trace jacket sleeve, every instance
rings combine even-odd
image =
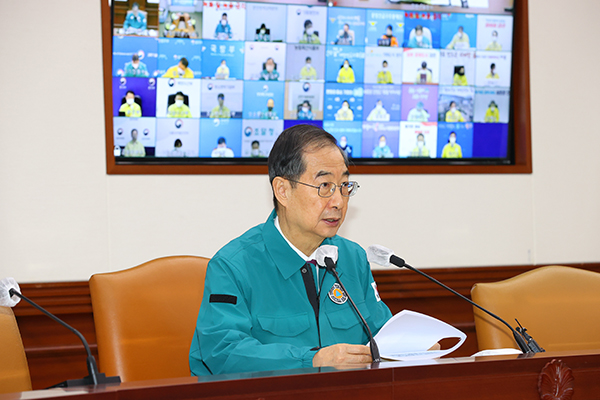
[[[317,352],[309,347],[299,347],[282,343],[263,344],[252,336],[253,323],[249,307],[249,293],[244,293],[244,276],[228,262],[222,258],[216,257],[210,261],[207,273],[204,294],[190,353],[190,366],[192,375],[202,375],[208,372],[214,374],[312,367],[312,359]]]

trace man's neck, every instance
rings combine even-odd
[[[289,242],[300,251],[308,257],[310,257],[322,243],[322,238],[316,238],[306,237],[306,235],[303,235],[291,228],[287,221],[285,217],[285,212],[279,209],[278,214],[278,219],[280,228],[282,233]]]

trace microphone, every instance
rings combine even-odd
[[[317,249],[315,256],[317,263],[320,268],[326,268],[326,270],[333,274],[337,282],[341,287],[343,291],[347,296],[349,301],[359,317],[365,329],[369,339],[371,354],[374,363],[380,363],[381,359],[378,347],[374,339],[371,331],[366,321],[362,315],[343,284],[340,279],[336,269],[336,265],[338,257],[338,247],[330,245],[323,245]]]
[[[367,252],[367,257],[369,262],[373,262],[383,266],[388,266],[392,264],[400,268],[404,267],[413,271],[421,275],[453,293],[502,323],[510,329],[516,342],[522,353],[536,353],[545,352],[526,331],[520,324],[516,330],[503,319],[477,304],[471,300],[423,272],[409,265],[401,258],[395,255],[393,251],[380,245],[373,245],[368,247]]]
[[[20,288],[16,281],[10,277],[0,280],[0,306],[13,307],[22,299],[49,317],[74,333],[83,343],[87,356],[86,362],[89,375],[82,379],[67,380],[49,388],[60,387],[67,387],[91,385],[95,385],[107,383],[121,383],[120,376],[110,377],[106,377],[104,373],[99,372],[95,359],[84,336],[80,332],[20,293]]]

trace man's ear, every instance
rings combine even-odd
[[[272,182],[273,192],[277,200],[283,207],[287,207],[289,201],[289,197],[291,188],[290,182],[286,180],[281,177],[275,177]]]

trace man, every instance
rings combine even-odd
[[[124,77],[148,77],[149,75],[146,64],[141,62],[137,54],[133,54],[131,62],[126,63],[124,71]]]
[[[168,107],[167,118],[192,118],[192,115],[190,109],[184,102],[185,97],[182,92],[177,92],[175,98],[175,102]]]
[[[424,31],[423,26],[419,25],[414,28],[414,36],[409,40],[408,45],[409,48],[432,48],[431,42],[428,37],[424,36]]]
[[[259,80],[276,81],[279,79],[279,73],[276,69],[276,65],[273,58],[269,57],[264,64],[263,70],[261,71],[260,75]]]
[[[215,78],[216,79],[229,79],[230,74],[230,70],[228,66],[227,65],[226,60],[223,59],[220,64],[216,71]]]
[[[486,46],[485,50],[488,51],[502,51],[502,46],[498,41],[498,33],[496,30],[492,31],[491,42]]]
[[[277,120],[278,118],[277,113],[274,109],[274,99],[270,98],[269,98],[267,102],[267,108],[261,114],[261,119],[268,119]]]
[[[393,34],[393,29],[392,25],[387,25],[385,34],[378,40],[378,44],[379,46],[383,46],[398,47],[399,45],[397,39]]]
[[[465,120],[460,110],[457,109],[457,105],[455,101],[451,101],[449,105],[449,110],[446,112],[445,117],[445,122],[465,122]]]
[[[417,157],[426,158],[430,157],[430,153],[428,148],[426,147],[425,142],[425,138],[423,134],[422,133],[418,133],[417,138],[417,145],[411,152],[409,156],[410,157]]]
[[[189,63],[187,59],[184,57],[180,59],[178,64],[169,68],[166,72],[162,77],[165,78],[190,78],[188,79],[194,78],[194,74],[192,70],[188,67]]]
[[[313,28],[313,24],[311,20],[305,20],[304,25],[304,29],[302,37],[299,42],[299,43],[304,44],[321,44],[318,34],[318,32],[315,32]]]
[[[226,139],[224,137],[220,137],[218,138],[217,147],[212,151],[211,156],[213,158],[230,158],[234,157],[234,153],[233,150],[227,147]]]
[[[454,49],[458,50],[470,48],[470,40],[468,35],[464,31],[463,25],[458,27],[458,32],[454,34],[454,35],[450,43],[445,47],[448,49]]]
[[[298,110],[297,119],[300,120],[313,120],[314,116],[312,112],[310,102],[306,99],[302,104],[299,111]]]
[[[282,132],[273,146],[268,162],[275,209],[264,223],[253,228],[221,249],[211,260],[207,271],[204,296],[190,350],[190,368],[193,375],[200,375],[327,366],[364,366],[372,361],[369,347],[364,345],[368,340],[360,321],[345,297],[333,294],[338,287],[332,274],[310,263],[321,244],[338,246],[337,269],[345,286],[375,334],[391,316],[389,309],[379,300],[364,250],[356,244],[336,235],[345,218],[349,197],[357,192],[358,183],[349,181],[348,161],[332,136],[320,128],[309,125],[297,125]]]
[[[250,157],[257,158],[261,158],[266,157],[260,149],[260,143],[258,140],[254,140],[251,144],[251,152]]]
[[[423,61],[421,64],[421,68],[417,70],[416,79],[415,83],[420,84],[425,84],[432,83],[432,73],[431,69],[427,68],[427,62]]]
[[[209,118],[231,118],[231,113],[230,109],[226,106],[224,104],[224,95],[223,93],[219,93],[217,97],[218,103],[218,105],[214,107],[211,111],[209,115]]]
[[[416,107],[410,110],[407,117],[407,120],[411,122],[427,122],[429,119],[430,115],[427,110],[424,109],[424,105],[423,102],[419,101],[416,105]]]
[[[122,113],[127,117],[138,118],[142,116],[141,108],[140,105],[135,102],[135,93],[130,90],[126,92],[125,103],[120,106],[119,110],[119,114],[122,115]]]
[[[220,21],[215,30],[215,36],[214,34],[215,39],[222,40],[227,40],[232,38],[232,31],[231,27],[228,23],[228,17],[226,13],[223,13]]]
[[[354,114],[347,100],[344,100],[342,103],[341,108],[335,113],[334,117],[336,121],[354,121]]]
[[[139,12],[139,6],[137,2],[132,4],[132,8],[129,12],[128,10],[125,20],[123,24],[123,28],[127,34],[134,33],[141,33],[147,29],[147,22],[146,18],[144,14]]]
[[[391,73],[388,68],[388,63],[385,59],[382,63],[382,70],[378,72],[377,79],[377,84],[392,84],[393,82]]]
[[[354,45],[354,39],[355,35],[353,30],[350,30],[349,24],[346,22],[343,26],[343,29],[338,32],[336,40],[331,44],[340,45]]]
[[[131,134],[132,140],[127,143],[123,151],[123,157],[145,157],[146,156],[144,145],[137,141],[138,133],[137,129],[132,129]]]
[[[383,106],[383,104],[382,100],[378,99],[376,103],[376,106],[370,112],[367,118],[367,121],[372,121],[383,122],[390,121],[390,114],[387,112]]]
[[[352,157],[353,147],[352,145],[348,144],[347,137],[343,136],[339,138],[341,139],[340,140],[338,145],[346,154],[347,159]]]
[[[317,73],[316,69],[312,66],[312,61],[311,57],[306,57],[305,61],[305,65],[301,68],[300,73],[300,80],[317,80]]]
[[[393,158],[393,153],[390,148],[387,144],[387,140],[385,135],[380,135],[378,145],[373,149],[372,156],[374,158]]]

